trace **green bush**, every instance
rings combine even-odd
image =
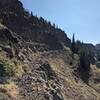
[[[14,66],[10,64],[11,63],[6,60],[0,60],[0,76],[13,76],[14,74]]]

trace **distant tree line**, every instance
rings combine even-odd
[[[31,11],[31,14],[27,13],[30,15],[27,15],[31,17],[30,18],[31,23],[32,23],[41,27],[43,28],[41,29],[46,29],[50,28],[59,29],[57,25],[55,23],[51,23],[51,22],[46,20],[42,17],[37,17],[37,14],[35,17]]]

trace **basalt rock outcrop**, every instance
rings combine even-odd
[[[52,26],[50,22],[48,22],[41,17],[42,18],[39,18],[28,13],[23,7],[22,3],[20,1],[16,0],[7,0],[9,1],[5,0],[0,0],[0,19],[2,23],[3,24],[5,25],[14,32],[22,37],[25,41],[29,42],[33,42],[44,43],[50,47],[52,49],[62,49],[63,47],[63,45],[69,46],[70,48],[71,43],[70,39],[69,39],[65,33],[65,32],[58,28],[56,28],[53,26]]]

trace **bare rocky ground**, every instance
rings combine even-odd
[[[30,49],[28,48],[26,51],[23,47],[21,50],[20,48],[18,55],[13,55],[13,57],[11,59],[9,55],[10,52],[4,51],[2,50],[0,53],[0,60],[3,59],[7,59],[5,60],[10,61],[10,64],[14,65],[15,69],[16,67],[15,71],[14,69],[15,75],[8,78],[9,77],[2,78],[6,80],[2,80],[1,78],[0,91],[0,100],[100,100],[100,94],[99,87],[95,85],[99,85],[99,82],[94,80],[95,76],[99,81],[99,69],[96,69],[96,67],[91,65],[92,69],[93,76],[90,79],[90,84],[88,85],[83,82],[79,77],[76,68],[77,70],[78,64],[78,59],[79,59],[77,55],[75,55],[75,59],[73,61],[71,57],[71,52],[69,48],[66,48],[62,50],[49,51],[39,52],[34,52]]]

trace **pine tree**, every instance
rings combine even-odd
[[[76,42],[76,53],[79,54],[81,46],[82,46],[82,44],[78,39]]]
[[[53,25],[54,29],[56,26],[54,22]]]
[[[71,49],[73,53],[76,53],[76,46],[75,39],[75,35],[73,34],[71,46]]]
[[[33,12],[31,12],[31,17],[33,17]]]
[[[90,76],[90,61],[89,54],[87,50],[83,45],[82,43],[82,46],[80,50],[79,57],[80,55],[80,60],[79,73],[82,80],[86,83],[88,83],[88,80]]]

